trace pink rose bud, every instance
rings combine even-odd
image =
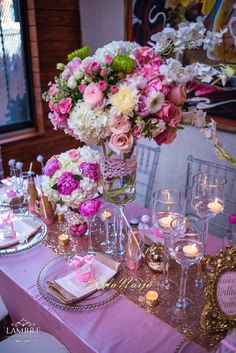
[[[114,86],[114,85],[110,87],[110,91],[113,95],[114,94],[118,92],[118,90],[117,86]]]
[[[64,98],[65,99],[61,99],[59,102],[59,106],[60,112],[62,114],[70,113],[69,112],[72,106],[72,102],[71,98]]]
[[[107,70],[103,69],[104,70],[101,70],[100,74],[102,74],[100,75],[104,77],[107,76]]]
[[[100,69],[100,64],[98,62],[94,61],[93,63],[92,61],[92,71],[94,72],[98,72]]]
[[[107,83],[104,81],[100,80],[98,83],[98,87],[103,91],[105,91],[107,87]]]
[[[113,58],[111,55],[107,54],[105,55],[104,56],[104,63],[109,66],[110,65],[111,65]]]
[[[187,95],[185,86],[179,85],[177,86],[172,87],[167,96],[167,100],[168,99],[172,102],[177,105],[182,105],[186,100]]]
[[[80,94],[81,92],[83,94],[86,88],[86,85],[85,84],[80,84],[79,87]]]

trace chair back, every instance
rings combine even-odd
[[[189,155],[187,165],[187,173],[185,193],[187,204],[186,210],[188,214],[194,212],[191,206],[191,196],[192,180],[193,176],[199,173],[209,173],[223,176],[227,179],[225,198],[225,204],[224,211],[216,216],[215,218],[210,219],[209,224],[209,233],[223,237],[228,229],[229,225],[228,219],[229,215],[236,213],[236,168],[234,168],[195,158],[191,155]]]
[[[137,164],[136,187],[136,196],[135,201],[149,209],[150,205],[155,177],[157,169],[160,153],[160,147],[155,147],[149,146],[141,143],[137,143],[136,152],[137,150]]]
[[[0,180],[4,178],[3,163],[2,155],[1,150],[1,145],[0,148]]]

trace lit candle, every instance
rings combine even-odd
[[[168,229],[171,228],[171,223],[174,218],[173,216],[169,215],[168,216],[160,218],[159,220],[159,224],[164,228]]]
[[[59,245],[64,246],[68,244],[69,242],[69,238],[67,234],[62,234],[58,236],[58,239]]]
[[[184,255],[191,257],[194,257],[198,255],[199,254],[199,250],[197,246],[194,244],[190,245],[185,245],[182,250],[183,250]]]
[[[112,213],[108,210],[104,210],[102,213],[103,220],[104,218],[105,220],[110,218],[112,215]]]
[[[223,205],[219,202],[218,201],[216,197],[215,201],[211,202],[208,203],[207,206],[209,210],[213,213],[217,214],[221,212],[223,208]]]
[[[153,306],[152,307],[156,305],[158,300],[159,295],[158,294],[156,291],[148,291],[145,296],[146,302],[149,306]]]

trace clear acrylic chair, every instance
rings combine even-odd
[[[0,148],[0,180],[4,178],[3,163],[2,155],[1,150],[1,145]]]
[[[150,203],[152,195],[153,187],[159,159],[160,153],[160,147],[155,147],[149,146],[141,143],[137,143],[136,152],[137,150],[137,164],[136,187],[136,196],[135,201],[140,204],[148,208],[150,207]]]
[[[186,209],[187,213],[193,213],[191,206],[191,196],[192,180],[193,176],[199,173],[208,173],[220,175],[224,176],[227,179],[224,211],[216,216],[216,217],[210,220],[209,225],[209,233],[217,236],[224,237],[225,234],[229,227],[228,216],[236,213],[236,168],[234,168],[195,158],[191,155],[189,155],[187,165],[187,173],[185,193],[187,204]]]

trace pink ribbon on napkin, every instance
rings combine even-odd
[[[76,255],[73,259],[71,263],[71,266],[73,266],[78,280],[84,282],[88,282],[94,275],[94,260],[95,258],[93,254],[89,255],[82,256]],[[81,272],[82,267],[87,264],[88,266],[86,272]]]

